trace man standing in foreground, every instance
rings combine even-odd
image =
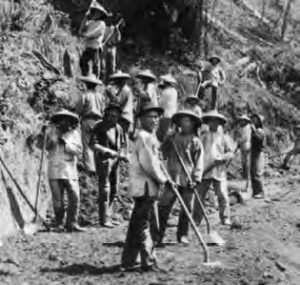
[[[150,221],[152,217],[152,211],[159,194],[160,185],[165,184],[167,179],[161,168],[158,147],[158,143],[155,132],[159,120],[159,116],[163,114],[163,109],[152,103],[143,105],[138,115],[140,119],[142,128],[139,130],[133,147],[131,160],[130,177],[129,195],[135,199],[135,203],[128,229],[124,250],[122,256],[122,268],[126,270],[132,270],[141,266],[143,270],[148,270],[155,266],[154,245],[153,239],[151,235]],[[137,260],[139,253],[141,258],[141,264],[138,263]]]

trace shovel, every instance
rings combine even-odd
[[[209,221],[208,217],[205,211],[204,206],[195,186],[193,186],[192,189],[200,206],[200,208],[203,214],[206,223],[207,229],[207,236],[204,237],[204,239],[208,245],[214,245],[223,246],[225,243],[224,239],[219,235],[217,231],[211,231],[211,225]],[[189,172],[183,160],[182,156],[181,156],[177,147],[174,141],[172,141],[172,144],[174,148],[181,165],[185,172],[188,178],[189,182],[190,185],[194,185],[193,181]]]
[[[210,261],[209,251],[207,246],[201,234],[194,221],[192,216],[187,207],[178,190],[176,187],[171,187],[172,190],[176,196],[184,211],[187,216],[196,235],[204,252],[204,265],[207,266],[215,267],[216,266],[220,266],[221,264],[219,261],[213,262]],[[164,165],[161,162],[161,168],[169,181],[172,181],[170,176]]]

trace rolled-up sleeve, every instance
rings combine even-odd
[[[141,137],[139,146],[138,147],[138,154],[139,162],[141,166],[145,173],[158,183],[161,184],[166,183],[167,179],[161,168],[161,163],[159,159],[158,150],[151,138],[149,138]]]

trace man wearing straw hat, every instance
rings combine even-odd
[[[120,118],[119,123],[123,130],[126,140],[127,148],[129,142],[129,138],[128,134],[133,125],[134,121],[133,106],[133,94],[131,89],[128,84],[128,80],[132,77],[128,74],[120,71],[109,77],[111,84],[106,89],[106,93],[110,101],[110,102],[119,104],[122,112]]]
[[[152,212],[155,202],[159,195],[160,185],[167,183],[167,179],[161,168],[158,146],[159,146],[155,133],[158,124],[159,118],[163,113],[163,109],[150,102],[142,107],[138,114],[141,124],[141,128],[138,132],[133,147],[131,159],[130,178],[130,182],[128,194],[135,199],[135,203],[127,233],[125,245],[122,256],[122,266],[124,270],[132,270],[141,266],[143,270],[148,270],[154,267],[156,262],[154,251],[154,242],[151,233],[153,229],[151,228]],[[137,261],[139,254],[141,259],[140,265]]]
[[[102,81],[96,78],[93,74],[89,76],[82,76],[77,78],[85,83],[86,87],[86,91],[81,97],[77,103],[76,110],[81,118],[81,126],[83,149],[83,158],[85,169],[88,173],[92,174],[96,172],[94,158],[94,154],[92,150],[89,145],[93,128],[98,120],[102,119],[104,111],[105,105],[105,100],[104,95],[97,91],[97,86],[102,85]]]
[[[160,78],[160,82],[159,86],[160,90],[160,95],[159,106],[164,109],[164,113],[163,118],[161,118],[159,123],[159,127],[157,131],[157,136],[159,140],[159,141],[163,141],[163,139],[168,130],[172,127],[172,117],[178,110],[178,97],[177,82],[175,78],[170,74],[165,74],[167,75],[162,75]]]
[[[164,156],[167,160],[167,169],[172,179],[179,187],[179,191],[189,211],[192,212],[193,191],[189,183],[187,175],[179,159],[179,155],[180,155],[189,172],[190,172],[194,182],[200,185],[202,179],[203,167],[203,161],[204,153],[201,141],[198,135],[198,129],[202,123],[201,119],[191,111],[187,110],[183,110],[173,115],[172,120],[175,125],[181,130],[162,144],[161,150]],[[161,243],[166,229],[169,214],[176,200],[176,196],[172,190],[168,188],[166,188],[161,197],[159,203],[159,210],[160,226],[158,242]],[[184,210],[182,208],[179,217],[177,233],[177,239],[179,243],[189,244],[188,238],[189,224],[188,218]],[[178,150],[178,154],[175,148],[175,146]]]
[[[80,59],[80,65],[83,76],[88,76],[90,72],[89,71],[89,62],[92,61],[92,73],[98,78],[100,78],[100,59],[99,54],[101,54],[103,50],[103,41],[105,34],[106,27],[105,20],[110,14],[106,11],[104,7],[97,2],[98,1],[93,0],[91,5],[87,16],[87,20],[81,30],[82,35],[84,39],[84,43],[85,49]]]
[[[233,146],[226,135],[224,134],[223,127],[226,124],[227,120],[223,115],[214,110],[206,113],[202,116],[203,123],[209,125],[209,130],[201,136],[204,149],[204,169],[202,181],[197,190],[204,204],[209,188],[212,186],[218,198],[219,208],[219,215],[222,225],[231,225],[230,214],[229,197],[228,197],[226,165],[228,161],[232,159],[234,155]],[[200,224],[202,220],[203,215],[198,203],[194,202],[194,214],[195,222]]]
[[[199,104],[200,101],[198,97],[194,95],[190,95],[186,97],[184,104],[184,108],[193,112],[199,117],[203,116],[202,115],[202,110]]]
[[[56,225],[59,229],[63,229],[64,225],[65,214],[64,193],[67,192],[68,202],[67,214],[65,226],[67,231],[83,231],[85,230],[78,225],[78,219],[80,199],[80,193],[77,169],[77,157],[81,154],[82,146],[80,136],[78,129],[79,118],[76,114],[66,110],[62,110],[53,114],[51,118],[51,124],[46,133],[46,148],[48,152],[48,177],[51,191],[55,217]]]
[[[210,64],[210,65],[202,70],[202,75],[205,81],[201,84],[201,88],[199,90],[199,94],[197,94],[199,98],[203,98],[205,94],[206,89],[211,88],[211,92],[212,96],[211,101],[211,109],[213,110],[218,108],[218,90],[219,86],[223,85],[226,79],[225,73],[221,67],[220,68],[221,59],[220,57],[213,55],[215,56],[211,56],[208,60]]]

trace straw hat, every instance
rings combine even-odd
[[[193,111],[189,110],[182,110],[173,115],[172,120],[174,124],[178,125],[181,118],[184,117],[188,117],[192,119],[196,124],[197,126],[201,126],[202,122],[201,118],[194,113]]]
[[[141,107],[141,108],[137,115],[139,117],[140,117],[149,112],[154,111],[158,112],[159,116],[163,115],[164,111],[165,110],[152,102],[150,102],[145,104]]]
[[[103,83],[102,81],[97,78],[94,74],[92,74],[88,76],[79,76],[78,79],[85,82],[92,83],[98,85],[102,85]]]
[[[119,71],[115,73],[109,77],[109,80],[112,81],[123,80],[127,80],[131,78],[131,77],[128,73],[124,73],[121,71]]]
[[[177,80],[170,74],[168,74],[160,76],[160,82],[161,80],[160,85],[161,85],[165,83],[171,84],[175,84],[173,85],[177,84]]]
[[[220,57],[216,55],[211,56],[208,60],[210,62],[214,61],[214,60],[218,61],[219,64],[221,61],[222,61]]]
[[[51,116],[50,121],[55,124],[62,120],[67,118],[72,120],[72,123],[77,124],[79,123],[79,118],[77,114],[64,109],[55,113]]]
[[[204,114],[203,113],[202,119],[203,123],[207,123],[209,121],[213,119],[218,119],[222,124],[226,124],[227,122],[227,120],[225,116],[221,114],[216,110],[213,110],[208,112]]]
[[[108,17],[112,15],[112,14],[107,11],[103,6],[96,1],[93,0],[91,6],[90,5],[90,10],[96,10],[101,13],[106,17]]]
[[[150,81],[156,81],[157,79],[155,75],[149,70],[146,70],[139,72],[136,77],[142,79],[146,80],[144,79],[146,79]]]
[[[251,119],[246,115],[245,114],[243,115],[239,117],[238,117],[236,121],[238,122],[243,121],[249,123],[251,123]]]

